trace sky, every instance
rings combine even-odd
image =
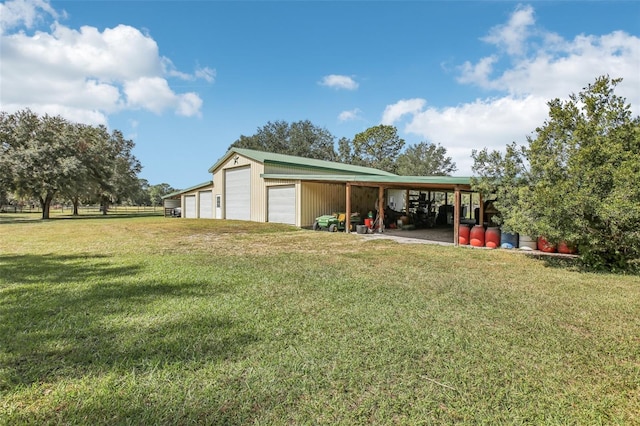
[[[0,2],[0,110],[11,113],[26,107],[39,114],[60,115],[71,121],[118,129],[135,143],[134,154],[144,166],[140,176],[152,184],[167,183],[180,190],[212,179],[207,171],[241,135],[250,136],[269,122],[309,120],[337,138],[350,138],[374,125],[394,125],[408,146],[425,141],[443,146],[457,166],[456,176],[472,176],[472,149],[502,149],[513,141],[523,144],[548,117],[548,101],[578,93],[602,75],[623,79],[615,93],[626,98],[634,115],[640,114],[640,1],[355,1],[342,1],[90,0],[84,1],[8,0]]]

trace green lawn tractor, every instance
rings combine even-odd
[[[334,214],[320,216],[316,218],[312,228],[317,231],[324,230],[331,232],[344,231],[346,227],[346,213],[332,213]],[[362,219],[358,213],[356,213],[351,215],[350,225],[352,233],[356,231],[356,225],[363,223]]]

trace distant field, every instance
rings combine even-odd
[[[64,214],[42,222],[33,214],[0,214],[0,424],[478,424],[640,424],[640,277],[582,273],[561,260],[541,260],[510,252],[395,243],[359,235],[306,231],[280,225],[210,220],[183,220],[160,217],[129,214],[72,219]]]

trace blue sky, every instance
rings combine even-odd
[[[153,184],[165,182],[180,189],[211,179],[207,171],[240,135],[251,135],[268,122],[308,120],[339,138],[349,137],[378,124],[393,124],[409,145],[425,141],[442,144],[459,167],[456,175],[471,175],[471,149],[501,149],[513,140],[522,143],[547,118],[547,101],[577,93],[601,74],[624,78],[616,93],[627,98],[636,116],[640,111],[640,1],[406,1],[125,1],[77,1],[11,0],[0,2],[0,108],[9,112],[28,107],[39,113],[59,114],[73,121],[100,124],[120,130],[137,145],[134,152],[144,166],[141,176]]]

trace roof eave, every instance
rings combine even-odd
[[[200,188],[210,187],[209,186],[213,187],[213,181],[209,181],[196,185],[192,186],[188,188],[170,193],[165,195],[160,198],[163,199],[174,197]]]

